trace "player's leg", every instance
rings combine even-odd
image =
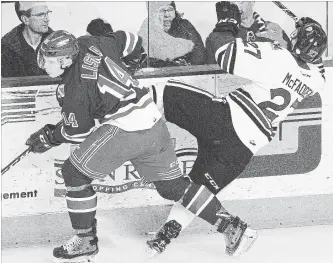
[[[92,180],[77,170],[69,160],[66,160],[62,167],[62,173],[65,183],[67,189],[66,194],[66,199],[69,215],[74,232],[74,236],[61,246],[54,248],[53,255],[58,262],[85,262],[98,253],[97,222],[95,218],[97,203],[97,197],[95,192],[92,187],[91,182]]]
[[[161,253],[167,244],[174,238],[178,236],[181,230],[185,229],[196,216],[200,217],[209,223],[218,226],[218,231],[224,233],[226,238],[227,252],[230,255],[236,255],[246,251],[248,247],[252,244],[256,236],[256,232],[247,227],[247,225],[237,217],[232,216],[222,205],[215,195],[222,189],[240,175],[245,166],[248,164],[252,156],[251,152],[244,150],[243,154],[238,156],[240,161],[234,164],[229,163],[230,159],[224,160],[220,158],[223,149],[218,145],[206,145],[199,140],[199,150],[197,158],[190,174],[193,181],[186,190],[181,202],[174,205],[171,210],[166,223],[152,240],[148,241],[148,245]],[[159,188],[163,189],[177,188],[177,181],[161,181],[154,184]],[[240,149],[236,149],[237,154]],[[229,155],[234,153],[229,151]]]
[[[162,252],[172,239],[176,238],[179,234],[200,212],[194,210],[195,207],[204,208],[207,202],[210,202],[214,196],[207,188],[190,182],[190,180],[182,175],[179,166],[170,137],[170,135],[164,122],[162,120],[149,131],[148,137],[140,139],[143,145],[154,142],[145,154],[130,161],[134,166],[140,175],[144,175],[146,181],[149,182],[153,181],[157,191],[163,198],[176,202],[174,205],[165,225],[158,232],[155,238],[147,242],[150,247],[158,252]],[[195,198],[197,190],[203,199],[198,198],[193,206],[189,205],[186,209],[181,203],[184,202],[188,204]]]
[[[164,198],[169,200],[178,201],[183,195],[189,184],[189,180],[183,176],[176,156],[170,134],[164,120],[160,119],[149,131],[142,131],[142,135],[140,138],[140,143],[142,146],[142,154],[132,159],[131,162],[140,175],[143,177],[146,182],[154,182],[158,193]],[[163,181],[168,187],[160,187],[160,184],[164,185]]]
[[[226,148],[225,146],[215,145],[211,145],[206,147],[199,144],[199,151],[201,148],[201,153],[198,157],[189,175],[192,180],[197,184],[207,188],[214,196],[211,201],[206,205],[198,215],[198,216],[212,225],[217,226],[217,231],[224,234],[226,243],[226,253],[230,255],[239,255],[248,250],[255,240],[257,236],[256,231],[252,230],[248,225],[237,216],[230,214],[223,206],[220,201],[216,198],[216,194],[222,190],[240,175],[251,159],[253,155],[248,149],[244,149],[241,143],[238,148],[236,143],[231,150],[229,149],[228,153],[224,153]],[[236,153],[237,153],[239,158],[235,162],[229,157]],[[186,206],[185,199],[182,205]]]
[[[211,105],[219,100],[214,98],[214,95],[206,91],[192,85],[176,80],[170,80],[165,83],[158,84],[150,89],[150,93],[153,98],[155,98],[155,102],[160,110],[164,113],[166,120],[186,130],[198,138],[203,136],[210,137],[208,133],[210,133],[211,111],[210,112]]]
[[[72,152],[69,159],[64,164],[62,168],[62,172],[67,190],[66,198],[69,215],[75,236],[63,245],[54,249],[54,255],[59,261],[68,262],[78,262],[78,260],[85,260],[98,252],[96,230],[96,226],[94,225],[97,205],[97,196],[91,185],[92,179],[103,179],[123,163],[128,160],[127,157],[135,152],[129,145],[125,145],[126,141],[130,144],[132,144],[126,133],[117,127],[110,125],[103,125],[93,133]]]
[[[219,220],[216,213],[223,208],[221,204],[214,194],[219,192],[215,190],[214,193],[204,185],[205,181],[203,180],[197,180],[197,182],[189,182],[186,191],[182,190],[183,196],[173,201],[176,201],[171,210],[165,223],[157,233],[155,237],[147,242],[150,247],[160,253],[164,251],[166,247],[166,245],[170,243],[172,239],[177,237],[181,231],[185,229],[193,220],[197,215],[213,225]],[[154,183],[158,191],[162,192],[171,189],[179,189],[180,182],[178,178],[173,180],[165,181],[156,181]],[[202,151],[199,146],[199,154],[191,171],[201,168],[196,172],[204,175],[207,170],[207,164],[203,149]]]
[[[181,205],[176,203],[173,207],[165,224],[154,239],[147,243],[154,246],[157,251],[163,251],[167,242],[161,241],[161,235],[164,236],[168,232],[173,233],[173,236],[182,229],[186,228],[195,216],[199,216],[211,224],[215,225],[221,217],[226,215],[230,215],[223,207],[220,202],[214,195],[240,175],[245,166],[236,162],[234,167],[228,163],[235,157],[241,158],[244,153],[242,147],[236,147],[241,143],[233,130],[233,126],[231,121],[230,110],[227,103],[223,101],[216,101],[193,90],[193,87],[183,88],[184,83],[171,82],[170,86],[166,85],[163,93],[164,107],[166,114],[166,119],[174,118],[170,121],[190,131],[197,137],[199,144],[199,151],[198,156],[191,173],[194,182],[190,185],[182,199]],[[225,152],[226,158],[219,158],[222,151],[230,147],[235,147],[233,154]],[[166,188],[166,182],[155,182],[156,188]],[[200,107],[202,100],[207,103],[200,113],[195,110]],[[252,156],[251,152],[248,159],[244,158],[246,166]],[[221,170],[220,161],[226,163]],[[237,245],[232,244],[228,247],[235,249]],[[192,124],[200,122],[200,128]],[[233,217],[229,217],[225,222],[230,222]],[[170,180],[168,188],[172,188],[172,182]],[[242,234],[238,236],[238,240],[242,240]],[[219,180],[214,180],[215,174]],[[193,97],[198,100],[193,99],[194,104],[191,104]],[[245,149],[245,155],[249,150]],[[203,118],[204,114],[208,115]],[[213,178],[210,174],[214,174]]]
[[[164,121],[160,120],[149,132],[146,138],[142,138],[141,142],[143,145],[148,144],[152,145],[144,154],[137,158],[131,160],[132,163],[141,176],[144,176],[147,182],[154,182],[157,191],[162,198],[176,202],[182,198],[186,190],[190,184],[190,180],[182,175],[169,132]],[[185,225],[188,221],[192,221],[195,215],[184,208],[177,217],[177,222],[169,222],[159,233],[154,241],[150,242],[148,240],[148,245],[158,251],[162,251],[165,247],[172,239],[177,237],[181,230],[181,225]]]

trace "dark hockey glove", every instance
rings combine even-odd
[[[216,2],[216,11],[218,22],[215,27],[213,31],[214,32],[224,32],[228,31],[232,32],[235,37],[238,34],[239,30],[239,26],[241,22],[241,15],[238,6],[227,1]]]
[[[53,147],[60,145],[61,143],[55,140],[53,133],[56,127],[56,125],[48,124],[36,132],[32,134],[26,142],[26,145],[31,146],[32,146],[32,152],[37,153],[41,153],[45,152]]]
[[[175,66],[188,66],[192,64],[190,63],[188,58],[185,54],[184,56],[173,59],[172,62],[173,64],[174,62]]]
[[[126,57],[122,58],[122,59],[125,64],[127,68],[131,73],[133,76],[136,71],[138,71],[143,66],[147,59],[147,55],[144,50],[145,49],[141,48],[141,53],[139,57],[137,58],[130,58]]]

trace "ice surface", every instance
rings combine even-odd
[[[150,260],[149,263],[213,263],[217,262],[230,263],[234,262],[249,263],[333,263],[332,239],[333,233],[333,225],[318,226],[294,228],[259,230],[259,237],[253,246],[249,251],[238,258],[229,257],[224,252],[224,240],[222,234],[196,235],[188,234],[178,237],[167,249],[164,253]],[[112,235],[112,229],[107,230],[99,227],[99,240],[100,252],[95,259],[95,263],[135,263],[144,262],[146,256],[145,249],[145,242],[150,236],[120,236]],[[2,250],[2,263],[22,262],[26,263],[30,262],[37,263],[52,262],[52,252],[53,246],[39,247],[11,248]]]

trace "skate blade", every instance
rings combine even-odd
[[[86,263],[95,262],[95,255],[92,255],[88,256],[83,256],[71,259],[62,259],[54,258],[53,262],[56,263]]]
[[[247,228],[244,233],[240,243],[237,249],[232,255],[237,257],[248,251],[252,245],[253,245],[256,240],[258,236],[257,231],[253,230],[254,229]]]

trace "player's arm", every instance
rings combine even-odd
[[[120,57],[125,61],[142,61],[146,56],[145,50],[143,49],[142,44],[142,38],[136,34],[130,32],[124,31],[116,31],[115,34],[117,46],[119,53]]]
[[[117,48],[119,55],[129,71],[130,71],[132,75],[138,70],[147,59],[147,55],[142,45],[142,38],[136,34],[124,31],[118,31],[113,34],[115,36]]]
[[[26,145],[32,147],[32,151],[36,153],[42,153],[50,149],[63,143],[71,143],[78,144],[84,141],[84,140],[94,129],[95,123],[93,118],[91,105],[89,97],[82,88],[82,93],[76,98],[75,102],[64,100],[63,85],[59,85],[57,89],[57,98],[59,103],[62,108],[62,121],[56,125],[48,124],[32,134],[26,142]]]

